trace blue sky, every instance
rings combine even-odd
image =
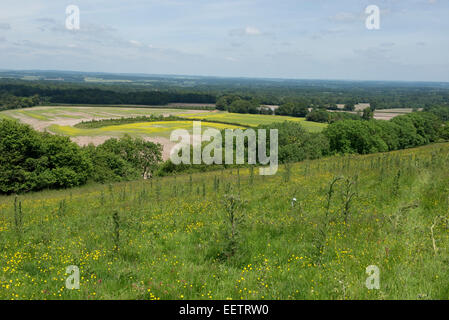
[[[442,0],[263,0],[73,0],[17,0],[0,2],[0,69],[24,69],[92,71],[130,73],[174,74],[315,79],[391,80],[426,81],[449,81],[449,1]],[[80,30],[73,31],[65,29],[66,7],[72,4],[80,8]],[[380,9],[380,30],[367,30],[365,8],[369,5],[377,5]]]

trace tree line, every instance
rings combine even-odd
[[[44,82],[30,83],[20,81],[4,80],[0,82],[0,108],[4,109],[10,109],[28,107],[44,103],[83,104],[122,104],[145,105],[165,105],[171,103],[205,103],[203,104],[215,103],[216,99],[214,95],[208,93],[193,90],[187,91],[179,89],[167,90],[143,89],[131,87],[123,87],[91,85],[43,83]]]
[[[428,108],[434,106],[442,106],[449,107],[449,89],[446,85],[432,84],[383,83],[330,81],[311,81],[240,79],[221,79],[206,78],[195,80],[193,86],[188,86],[182,81],[154,80],[150,83],[110,84],[77,83],[71,82],[63,83],[48,81],[28,81],[8,79],[0,79],[0,108],[17,108],[44,103],[91,104],[123,104],[164,105],[170,103],[217,103],[217,109],[243,113],[263,113],[272,114],[271,109],[260,107],[264,105],[278,105],[282,107],[278,114],[298,116],[305,113],[304,106],[317,109],[337,109],[336,104],[345,104],[345,111],[352,111],[356,103],[369,103],[373,109],[404,108]],[[40,101],[29,102],[23,99],[38,96]],[[292,109],[292,102],[298,105]]]
[[[44,101],[43,100],[38,94],[28,97],[22,97],[3,92],[2,94],[0,90],[0,111],[11,109],[26,108],[32,107],[40,104]]]
[[[352,119],[357,120],[362,118],[367,119],[372,118],[374,108],[366,108],[369,110],[364,110],[363,115],[353,114],[346,112],[329,112],[326,110],[334,110],[338,109],[335,104],[327,105],[329,106],[311,104],[307,99],[289,99],[273,110],[267,106],[262,104],[257,98],[243,97],[236,95],[224,95],[217,99],[216,108],[219,110],[227,111],[233,113],[256,114],[266,114],[297,117],[304,117],[309,121],[325,123],[331,123],[345,119]],[[356,108],[352,102],[345,105],[344,110],[348,111],[352,111]]]
[[[388,121],[382,120],[345,119],[333,122],[322,132],[316,133],[308,132],[298,122],[288,121],[266,125],[261,125],[256,129],[278,129],[278,163],[289,163],[316,159],[326,156],[337,154],[365,154],[391,151],[421,146],[430,143],[449,140],[449,122],[445,122],[432,113],[424,112],[415,112],[409,114],[396,117]],[[224,164],[218,165],[191,165],[185,164],[175,165],[169,160],[160,165],[157,175],[175,174],[185,172],[214,170],[220,168],[228,168],[237,166]],[[244,151],[246,158],[248,150]]]
[[[388,121],[382,120],[360,120],[346,119],[332,123],[321,133],[310,133],[303,129],[298,123],[288,122],[262,127],[267,128],[277,127],[279,131],[279,161],[284,163],[301,161],[307,159],[314,159],[333,154],[366,154],[392,151],[420,146],[435,142],[449,140],[449,125],[433,114],[425,112],[416,112],[396,117]]]

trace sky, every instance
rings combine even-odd
[[[449,0],[208,0],[16,0],[12,1],[0,0],[0,69],[31,70],[63,70],[120,73],[172,74],[237,77],[364,80],[449,81]],[[380,30],[367,30],[365,8],[375,4],[380,10]],[[66,26],[66,7],[75,4],[80,10],[80,30],[69,30]]]

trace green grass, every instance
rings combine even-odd
[[[282,167],[276,176],[264,177],[255,174],[252,184],[249,169],[240,169],[240,180],[236,169],[152,180],[108,185],[89,185],[78,189],[32,193],[20,196],[24,224],[15,223],[14,197],[0,197],[0,299],[309,299],[449,299],[449,232],[446,222],[436,216],[448,216],[449,144],[438,144],[387,154],[335,157],[295,164],[288,170]],[[231,237],[231,229],[223,203],[226,192],[238,196],[247,203],[234,213],[241,218],[235,225],[236,237]],[[329,187],[332,180],[339,175],[358,182],[349,189],[357,194],[351,203],[346,221],[343,214],[345,182],[339,179],[333,190],[330,204],[327,209]],[[79,290],[65,290],[66,268],[70,265],[78,265],[82,276]],[[365,268],[374,264],[380,268],[380,290],[367,290]],[[118,212],[119,249],[114,251],[118,232],[113,219],[114,212]],[[294,196],[298,200],[292,209],[291,201]],[[431,227],[434,223],[433,236],[437,250],[433,245]]]
[[[222,112],[217,112],[215,113],[185,114],[180,114],[179,116],[193,119],[197,119],[213,121],[217,121],[221,122],[254,127],[261,125],[265,125],[273,123],[288,121],[300,122],[303,127],[307,130],[313,132],[318,132],[323,130],[327,125],[322,123],[312,122],[306,121],[305,118],[301,118],[285,116],[266,115],[246,114],[232,113]]]
[[[13,118],[7,114],[5,113],[0,112],[0,119],[15,119]]]

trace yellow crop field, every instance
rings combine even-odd
[[[193,121],[187,121],[167,121],[147,122],[143,122],[119,125],[107,126],[99,128],[89,129],[82,129],[70,126],[50,125],[49,130],[53,132],[73,137],[78,136],[99,136],[97,135],[106,136],[104,135],[119,136],[124,134],[137,135],[142,135],[152,137],[169,137],[172,131],[176,129],[185,129],[191,132],[193,127]],[[225,124],[202,121],[201,126],[203,130],[214,128],[219,130],[226,129],[237,129],[242,127],[234,125]]]

